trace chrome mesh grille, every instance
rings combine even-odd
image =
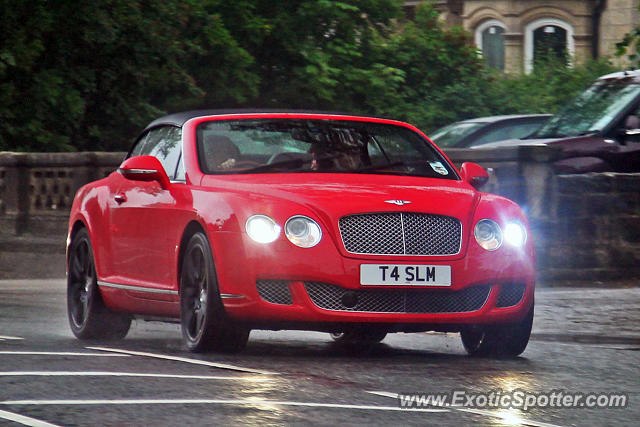
[[[359,214],[342,217],[339,221],[339,228],[345,248],[349,253],[364,254],[391,255],[454,255],[460,252],[462,233],[462,225],[458,219],[446,216],[420,213],[377,213],[373,214]]]
[[[334,285],[316,282],[305,282],[306,291],[314,304],[323,309],[337,311],[388,313],[459,313],[476,311],[483,307],[487,300],[491,286],[477,286],[458,291],[442,290],[409,290],[405,289],[391,290],[351,290]],[[343,303],[343,298],[351,300],[356,303],[347,306]]]
[[[292,298],[287,281],[283,280],[258,280],[256,283],[257,290],[261,298],[269,303],[285,305],[292,305]]]
[[[522,300],[525,290],[525,285],[521,283],[516,284],[512,284],[502,285],[500,288],[500,292],[496,303],[496,307],[511,307],[517,305]]]

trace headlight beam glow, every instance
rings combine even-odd
[[[527,237],[526,230],[524,226],[518,222],[510,222],[505,226],[504,233],[504,238],[507,243],[515,247],[521,248],[520,247],[524,246]]]
[[[273,219],[265,215],[253,215],[247,220],[245,228],[247,233],[251,239],[259,243],[265,244],[270,243],[276,240],[280,234],[281,228]]]

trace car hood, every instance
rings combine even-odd
[[[334,223],[342,216],[357,213],[388,212],[398,211],[409,212],[424,212],[455,217],[466,223],[480,197],[480,193],[462,181],[456,180],[381,175],[343,174],[265,174],[263,175],[236,175],[210,179],[208,185],[225,187],[243,200],[246,207],[254,211],[272,212],[274,204],[281,205],[290,202],[306,207],[322,219]],[[250,206],[246,205],[250,199]]]

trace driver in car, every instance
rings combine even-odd
[[[212,134],[206,137],[204,147],[205,145],[205,155],[207,166],[210,170],[229,169],[233,168],[236,164],[240,156],[240,151],[236,145],[231,140],[231,139],[223,135]]]

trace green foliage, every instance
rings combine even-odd
[[[536,113],[545,112],[554,113],[567,102],[594,82],[600,76],[616,71],[615,67],[606,58],[596,61],[589,61],[585,64],[567,68],[563,59],[557,60],[552,59],[536,63],[533,73],[512,77],[508,77],[499,81],[506,103],[502,112]]]
[[[454,121],[458,118],[461,111],[452,105],[442,102],[447,100],[464,105],[476,81],[476,76],[485,72],[486,68],[476,52],[475,48],[470,45],[467,34],[457,27],[446,31],[438,21],[438,12],[430,5],[426,4],[417,8],[414,20],[401,27],[398,32],[392,35],[384,53],[384,57],[387,64],[403,73],[404,78],[399,88],[399,100],[391,98],[389,103],[383,104],[376,109],[387,115],[412,122],[423,128],[429,128],[436,124]]]
[[[378,115],[410,121],[427,130],[465,118],[504,113],[552,112],[600,75],[612,71],[610,64],[600,61],[573,68],[551,61],[540,62],[531,75],[505,76],[487,68],[471,44],[468,33],[459,28],[445,29],[439,21],[437,10],[428,2],[417,8],[414,21],[404,19],[401,0],[166,0],[158,3],[145,0],[32,0],[5,0],[0,3],[0,26],[4,34],[0,41],[0,150],[28,151],[125,150],[142,127],[160,114],[194,108],[271,107],[333,110]]]
[[[637,42],[640,40],[640,25],[637,25],[630,33],[626,34],[622,41],[616,44],[618,58],[627,55],[628,60],[633,68],[640,68],[640,43]],[[640,11],[640,4],[638,8]]]
[[[615,67],[605,58],[568,68],[561,59],[548,58],[537,63],[531,74],[504,75],[486,67],[473,74],[457,80],[435,92],[431,103],[422,107],[423,116],[413,120],[425,129],[431,131],[450,123],[471,118],[491,115],[518,114],[555,113],[566,103],[589,86],[600,76],[616,71]]]
[[[25,1],[7,0],[0,4],[0,25],[7,36],[0,41],[0,150],[46,151],[95,150],[124,150],[141,126],[167,109],[197,105],[201,99],[241,100],[255,92],[255,78],[242,81],[231,80],[231,74],[242,77],[251,62],[251,56],[236,44],[218,18],[207,13],[199,1],[170,0],[149,5],[143,0],[66,1],[51,2],[44,0]]]

